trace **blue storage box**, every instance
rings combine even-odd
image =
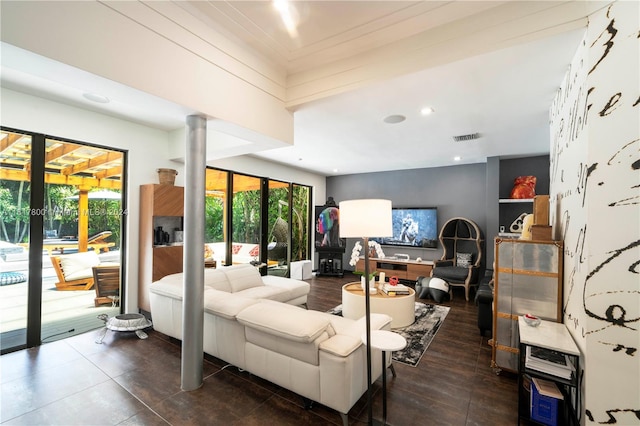
[[[554,382],[537,378],[531,379],[531,411],[530,416],[532,420],[536,421],[549,426],[557,426],[558,420],[559,402],[564,398]]]

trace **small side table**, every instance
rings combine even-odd
[[[381,330],[372,330],[370,333],[371,338],[370,347],[378,349],[382,351],[382,367],[383,389],[383,425],[386,425],[387,410],[386,389],[386,352],[400,350],[405,348],[407,344],[406,339],[401,335],[391,331]],[[361,338],[364,344],[367,344],[366,333],[361,336]],[[392,364],[392,371],[395,378],[395,371]]]

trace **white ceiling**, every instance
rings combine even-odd
[[[549,153],[548,108],[584,33],[586,11],[575,6],[583,2],[434,2],[350,1],[345,2],[295,1],[301,21],[294,36],[288,33],[269,2],[235,1],[175,2],[184,10],[231,40],[246,45],[259,59],[285,74],[289,99],[284,101],[294,112],[294,146],[263,151],[255,156],[326,175],[345,174],[485,162],[487,157],[535,155]],[[3,43],[2,48],[2,86],[168,130],[184,126],[184,117],[195,111]],[[108,104],[95,104],[80,96],[88,90],[116,100]],[[311,95],[295,96],[314,82],[324,80],[325,84]],[[478,132],[481,138],[467,142],[453,142],[453,136]],[[403,123],[385,124],[383,118],[394,113],[407,116]],[[359,70],[358,82],[342,79],[353,69]],[[436,111],[431,116],[420,116],[421,107],[430,106]]]

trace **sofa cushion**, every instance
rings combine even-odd
[[[209,288],[204,291],[204,312],[229,319],[235,319],[237,314],[249,306],[259,303],[259,301],[254,299],[244,297],[243,296]]]
[[[70,281],[85,278],[93,277],[92,267],[101,263],[97,253],[94,251],[88,251],[86,252],[76,253],[64,256],[60,256],[61,266],[64,273],[65,280]]]
[[[225,273],[230,284],[231,292],[237,292],[254,287],[263,286],[264,284],[257,268],[249,264],[238,264],[218,269]]]
[[[445,281],[460,282],[464,282],[469,274],[469,269],[467,268],[452,266],[436,267],[433,272],[433,276],[444,279]]]
[[[244,297],[256,299],[266,299],[285,303],[290,300],[293,300],[290,296],[290,292],[285,289],[268,285],[263,285],[261,286],[248,288],[244,290],[233,293],[240,295]]]
[[[299,280],[272,275],[268,275],[261,277],[264,284],[282,289],[287,291],[288,297],[286,300],[291,300],[308,295],[310,288],[309,283]]]
[[[208,287],[216,290],[228,292],[232,292],[232,288],[228,278],[226,274],[220,270],[215,269],[211,268],[205,268],[204,275],[204,283],[205,287]]]
[[[306,343],[314,341],[318,337],[325,332],[334,332],[330,326],[329,315],[321,312],[311,311],[285,304],[261,300],[260,303],[250,306],[237,314],[237,320],[244,325],[276,336],[283,337],[289,340]]]

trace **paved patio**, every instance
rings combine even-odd
[[[98,328],[104,327],[104,322],[96,317],[101,314],[114,315],[119,314],[119,307],[113,307],[106,305],[95,307],[94,300],[96,295],[95,290],[61,291],[57,290],[55,286],[57,280],[53,267],[43,267],[42,308],[42,331],[41,336],[43,343],[47,343]],[[27,290],[28,282],[0,286],[0,345],[3,349],[26,343]],[[22,269],[21,272],[28,276],[28,272]]]

